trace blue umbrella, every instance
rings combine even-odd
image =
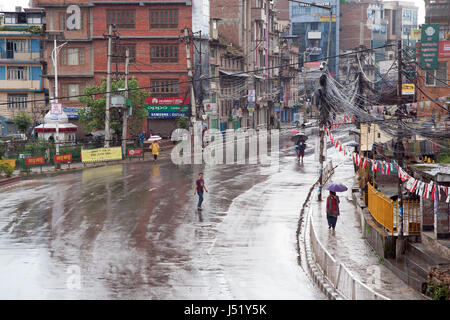
[[[326,185],[325,183],[324,189],[326,189],[330,191],[336,192],[340,192],[347,191],[348,188],[344,185],[340,183],[327,183]]]

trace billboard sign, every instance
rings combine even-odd
[[[149,97],[145,100],[145,104],[144,108],[149,112],[149,119],[173,119],[179,117],[189,110],[189,98],[179,97]]]
[[[402,95],[414,95],[415,93],[415,85],[413,84],[402,84]]]

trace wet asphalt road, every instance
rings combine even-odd
[[[176,166],[169,161],[126,164],[91,169],[32,180],[22,187],[0,193],[0,299],[325,299],[297,263],[296,240],[295,235],[300,209],[310,185],[309,180],[302,178],[302,166],[295,161],[291,142],[284,137],[281,141],[280,170],[275,171],[268,166],[254,165],[227,165],[208,167],[202,165]],[[205,196],[204,209],[200,213],[196,209],[197,197],[193,195],[195,181],[200,171],[205,173],[205,183],[209,191]],[[310,142],[309,153],[314,148]]]

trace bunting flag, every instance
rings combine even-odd
[[[417,186],[418,182],[418,180],[413,178],[410,179],[413,179],[413,182],[411,186],[408,190],[410,193],[414,193],[415,190]]]
[[[425,186],[423,192],[423,196],[425,199],[429,198],[427,197],[428,193],[429,184],[425,183]]]
[[[390,168],[391,164],[389,163],[387,163],[386,168],[386,175],[389,175],[390,173]]]
[[[339,152],[342,152],[342,144],[340,144],[339,147]]]
[[[364,158],[363,167],[366,168],[367,164],[367,158]]]
[[[362,158],[360,157],[358,157],[358,166],[361,166]]]
[[[434,200],[432,201],[436,200],[436,185],[433,185],[432,191],[431,194],[431,200]]]
[[[420,190],[419,191],[418,195],[421,197],[423,197],[426,187],[427,184],[423,182],[421,182]]]
[[[381,164],[381,169],[383,176],[385,173],[385,168],[384,170],[385,166],[385,162],[384,160]]]

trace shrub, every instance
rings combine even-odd
[[[13,166],[8,163],[1,163],[0,166],[0,174],[3,173],[9,178],[10,177],[11,177],[14,171],[14,170]]]

